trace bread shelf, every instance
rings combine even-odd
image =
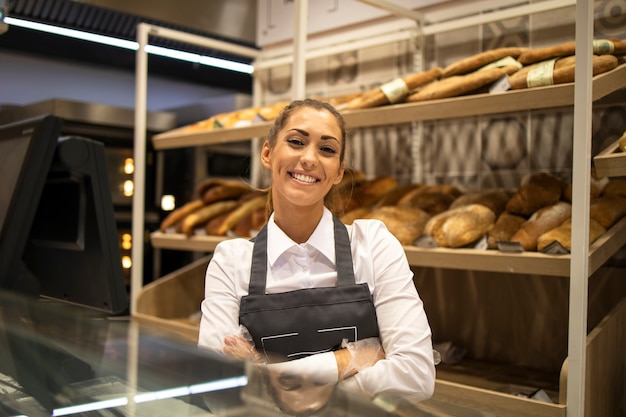
[[[596,173],[600,176],[613,177],[626,176],[626,152],[621,152],[619,149],[619,140],[617,140],[594,158],[594,164],[596,169]]]
[[[444,268],[519,274],[531,274],[566,277],[570,277],[570,255],[549,255],[538,252],[506,253],[494,250],[459,249],[439,248],[420,248],[412,246],[404,246],[405,252],[410,265],[423,267]],[[218,243],[229,238],[225,237],[200,235],[188,237],[184,234],[153,232],[151,236],[151,244],[156,248],[204,252],[212,252]],[[622,218],[618,223],[591,245],[589,252],[589,275],[594,272],[626,243],[626,218]]]
[[[574,104],[574,82],[559,85],[520,90],[514,90],[497,94],[480,94],[416,103],[405,103],[368,109],[347,111],[343,113],[348,127],[353,128],[378,126],[429,120],[445,119],[558,107]],[[217,130],[191,132],[183,127],[153,136],[153,145],[156,150],[162,150],[242,141],[257,137],[263,137],[269,129],[271,122],[260,122],[248,126]],[[593,79],[593,100],[596,101],[626,86],[626,63],[612,70],[598,75]]]

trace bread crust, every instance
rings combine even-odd
[[[563,201],[557,203],[540,209],[536,212],[525,222],[521,226],[517,232],[511,237],[510,242],[519,242],[525,251],[533,251],[537,249],[537,239],[544,233],[560,225],[566,220],[571,217],[571,204]]]
[[[426,224],[423,233],[431,236],[438,246],[443,247],[456,248],[466,246],[476,241],[486,234],[493,227],[495,220],[495,216],[492,210],[479,204],[471,204],[442,212],[430,218]]]

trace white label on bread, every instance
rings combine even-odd
[[[403,79],[399,78],[388,82],[380,86],[380,88],[383,93],[387,98],[390,104],[397,103],[401,101],[407,96],[409,92],[408,87]]]
[[[553,73],[556,59],[551,59],[542,62],[538,64],[528,72],[526,81],[528,88],[553,85]]]
[[[489,93],[492,94],[502,93],[507,91],[511,89],[510,81],[509,80],[508,75],[504,75],[492,85],[489,89]]]
[[[491,68],[500,68],[508,66],[513,66],[519,68],[517,69],[522,69],[522,64],[512,57],[511,56],[507,56],[507,57],[502,58],[495,61],[480,68],[479,71],[481,70],[485,70]]]
[[[593,53],[597,55],[601,55],[612,54],[614,51],[614,45],[612,41],[604,39],[600,39],[596,40],[593,40]]]

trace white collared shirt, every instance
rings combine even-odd
[[[399,395],[413,403],[432,396],[435,375],[430,327],[420,298],[413,283],[413,274],[409,266],[402,246],[380,220],[357,220],[348,227],[356,283],[367,283],[373,296],[385,359],[345,380],[340,384],[349,389],[356,389],[371,396],[395,397]],[[206,272],[205,297],[201,305],[202,315],[198,346],[221,352],[225,336],[239,334],[239,306],[241,297],[247,295],[250,276],[253,242],[245,239],[231,239],[220,243],[215,250]],[[325,208],[321,221],[307,242],[300,244],[295,243],[276,225],[272,215],[268,222],[267,236],[268,271],[266,285],[266,293],[284,292],[298,289],[336,285],[336,279],[333,219],[330,211]],[[327,364],[328,372],[336,371],[336,364]]]

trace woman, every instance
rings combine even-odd
[[[345,263],[347,256],[355,286],[365,286],[375,310],[376,339],[369,337],[372,329],[358,330],[366,339],[356,336],[340,346],[330,346],[324,351],[316,348],[304,355],[301,347],[285,352],[288,357],[293,350],[296,360],[289,361],[292,370],[300,364],[300,369],[315,369],[321,380],[338,382],[340,386],[360,391],[385,404],[393,403],[401,399],[414,402],[430,398],[434,388],[434,370],[431,331],[420,299],[413,283],[413,276],[401,245],[379,220],[357,220],[349,227],[340,224],[326,205],[331,189],[342,181],[345,168],[346,128],[342,117],[330,104],[308,99],[290,103],[277,118],[262,147],[261,162],[271,173],[272,186],[270,190],[271,212],[267,225],[254,242],[242,239],[227,240],[219,244],[207,269],[199,342],[199,346],[222,352],[233,353],[233,336],[238,334],[243,317],[242,302],[249,294],[252,267],[254,247],[265,257],[254,265],[260,265],[265,283],[265,294],[294,294],[303,289],[335,288],[342,273],[338,264]],[[255,338],[255,331],[250,328],[257,353],[261,352],[261,343],[276,341],[264,336]],[[385,357],[370,354],[372,340],[380,340]],[[344,237],[347,251],[342,251],[340,247]],[[260,250],[259,238],[267,246]]]

